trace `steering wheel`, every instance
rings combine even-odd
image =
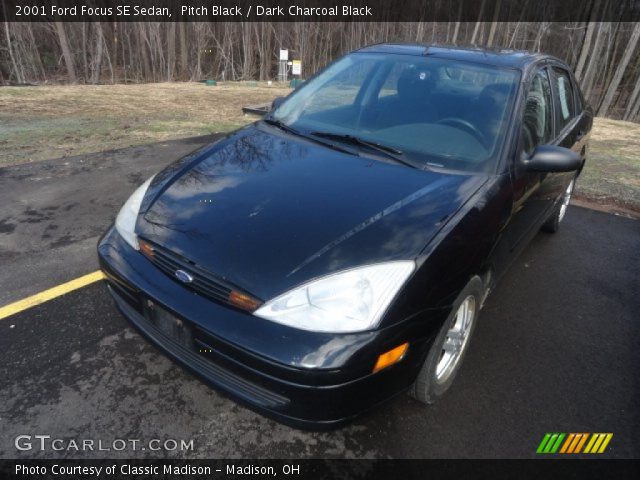
[[[451,126],[457,128],[470,134],[475,138],[483,145],[485,145],[485,139],[483,134],[471,123],[463,119],[455,117],[448,117],[437,121],[436,124],[442,124]]]

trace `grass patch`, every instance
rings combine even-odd
[[[285,85],[268,86],[265,82],[255,82],[255,86],[244,83],[228,83],[210,86],[199,83],[166,83],[133,85],[0,87],[0,148],[4,154],[0,158],[0,166],[89,153],[199,135],[234,130],[256,119],[243,115],[241,108],[249,103],[270,102],[275,96],[288,94],[291,90]]]
[[[587,157],[587,163],[576,187],[576,194],[598,201],[612,201],[629,206],[640,207],[640,125],[633,123],[600,118],[596,118],[594,124]]]

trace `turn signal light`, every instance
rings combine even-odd
[[[152,246],[148,243],[142,240],[138,241],[141,253],[150,258],[153,259],[154,255],[154,250]]]
[[[402,360],[409,346],[408,342],[405,343],[394,348],[380,355],[373,369],[373,373],[377,372]]]
[[[233,305],[241,309],[246,310],[252,312],[260,306],[262,302],[246,294],[234,290],[229,294],[228,301]]]

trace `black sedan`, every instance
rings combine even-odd
[[[268,116],[180,160],[145,182],[128,200],[98,246],[100,262],[120,311],[153,343],[221,391],[278,420],[301,427],[320,428],[340,424],[406,390],[423,403],[435,402],[450,387],[467,349],[483,302],[510,262],[539,229],[556,231],[565,214],[576,178],[583,167],[593,117],[566,63],[546,55],[411,45],[378,45],[358,50],[334,62],[284,99],[276,99]]]

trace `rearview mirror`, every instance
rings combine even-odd
[[[286,97],[282,96],[277,96],[272,102],[271,107],[271,111],[275,110],[277,108],[282,104]]]
[[[568,172],[578,170],[582,165],[583,161],[581,156],[577,153],[569,149],[562,147],[550,145],[542,145],[535,148],[532,154],[522,162],[527,170],[539,172]]]

